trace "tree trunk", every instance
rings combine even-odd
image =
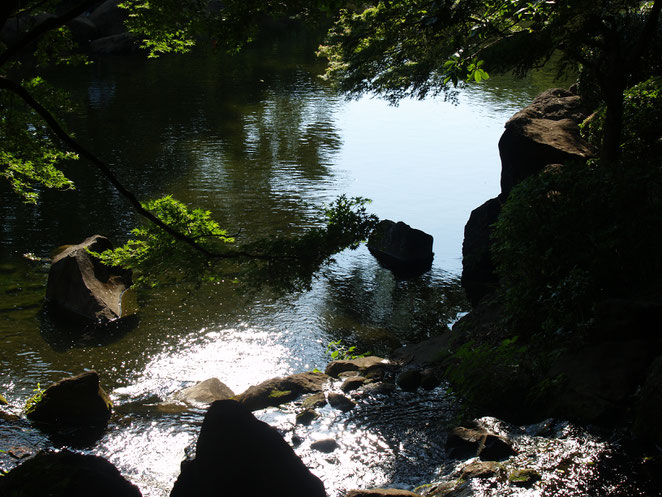
[[[617,75],[605,83],[604,95],[606,106],[606,112],[605,121],[603,127],[603,134],[600,157],[603,164],[608,165],[615,165],[618,161],[620,157],[620,151],[621,137],[623,125],[623,95],[626,87],[624,75]]]

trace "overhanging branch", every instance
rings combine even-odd
[[[86,159],[98,169],[115,188],[118,192],[128,200],[136,212],[163,230],[174,238],[188,245],[206,257],[212,259],[249,258],[272,261],[286,259],[262,254],[253,254],[241,251],[236,251],[225,253],[215,253],[198,244],[194,239],[183,234],[174,229],[143,207],[139,200],[119,180],[112,171],[109,165],[97,157],[74,139],[62,128],[53,115],[38,102],[32,96],[23,86],[0,75],[0,88],[12,92],[18,96],[44,120],[59,139],[70,149]]]

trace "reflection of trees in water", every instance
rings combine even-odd
[[[73,100],[85,102],[79,115],[69,116],[69,129],[96,154],[111,163],[127,186],[143,200],[169,193],[193,205],[210,209],[233,230],[242,227],[245,233],[280,226],[303,226],[309,213],[305,199],[321,195],[318,181],[329,177],[332,155],[340,148],[340,138],[333,125],[333,106],[328,92],[316,79],[318,61],[313,58],[315,43],[295,34],[273,44],[251,49],[234,57],[211,51],[151,61],[139,56],[102,59],[91,66],[72,69],[53,75],[54,83],[71,91]],[[36,239],[51,244],[76,242],[97,231],[119,239],[135,221],[124,200],[118,197],[106,181],[80,161],[66,169],[76,183],[78,191],[47,193],[37,208],[16,206],[15,197],[4,188],[0,207],[3,239],[27,241],[21,251],[33,251]]]
[[[348,343],[357,344],[359,349],[385,354],[386,350],[375,350],[375,346],[394,346],[419,341],[444,331],[447,327],[467,305],[457,277],[441,273],[434,270],[416,278],[401,280],[395,278],[391,272],[365,260],[365,263],[354,266],[348,273],[327,275],[326,280],[327,289],[324,316],[326,330],[332,340],[342,339]]]

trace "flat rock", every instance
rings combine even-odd
[[[324,372],[329,376],[336,378],[343,372],[352,371],[357,371],[367,373],[376,368],[388,367],[389,365],[388,361],[383,358],[375,356],[370,356],[347,360],[340,360],[329,362]]]
[[[257,385],[249,387],[246,391],[236,397],[236,400],[251,411],[262,409],[272,406],[277,406],[295,400],[301,395],[307,393],[313,393],[322,391],[329,378],[326,374],[315,372],[306,372],[284,377],[271,379]]]

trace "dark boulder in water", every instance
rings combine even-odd
[[[255,418],[247,408],[232,399],[213,402],[206,414],[197,443],[195,459],[183,463],[181,472],[171,493],[171,497],[208,497],[222,495],[267,495],[271,497],[326,497],[323,483],[309,471],[276,429]]]

